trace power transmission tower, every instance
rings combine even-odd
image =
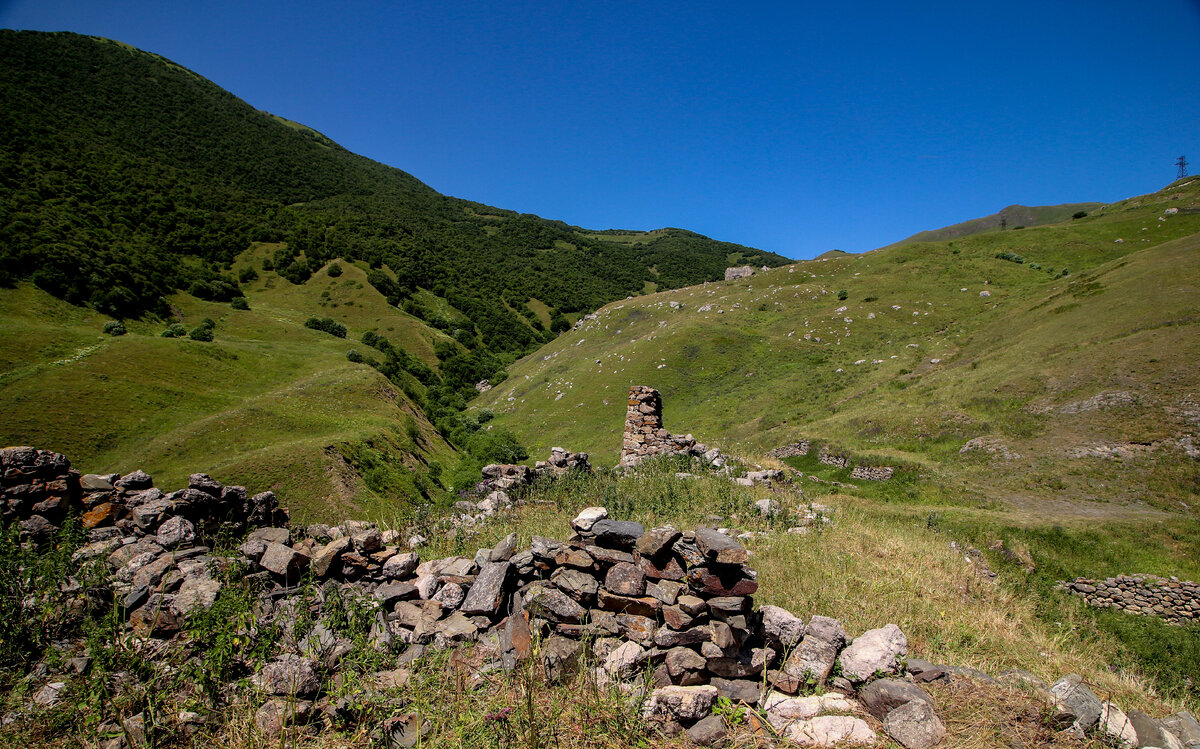
[[[1188,176],[1188,172],[1187,169],[1188,163],[1185,156],[1181,155],[1178,159],[1176,163],[1178,167],[1178,178],[1183,178]]]

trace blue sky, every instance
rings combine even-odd
[[[118,39],[184,64],[258,107],[316,128],[356,152],[408,171],[443,193],[597,229],[679,227],[805,259],[834,248],[862,252],[920,231],[995,212],[1006,205],[1116,200],[1158,189],[1175,178],[1174,158],[1188,153],[1200,167],[1200,0],[1165,0],[1152,4],[1123,1],[770,3],[648,2],[561,3],[507,2],[187,2],[0,0],[0,26],[78,32]]]

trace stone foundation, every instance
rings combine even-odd
[[[1081,578],[1059,584],[1060,588],[1084,598],[1090,606],[1105,608],[1117,608],[1133,614],[1158,617],[1172,624],[1184,624],[1200,620],[1200,583],[1170,579],[1144,574],[1120,575],[1100,580]]]

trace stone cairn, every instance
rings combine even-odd
[[[681,436],[673,435],[663,427],[661,394],[655,389],[644,386],[634,386],[630,389],[620,462],[621,466],[627,467],[636,466],[649,457],[685,455],[702,458],[707,464],[720,468],[725,465],[725,459],[718,448],[710,449],[695,440],[691,434]]]
[[[1058,584],[1059,588],[1084,598],[1090,606],[1104,608],[1117,608],[1133,614],[1158,617],[1172,624],[1180,625],[1200,621],[1200,583],[1171,579],[1145,574],[1121,575],[1100,580],[1081,578]]]

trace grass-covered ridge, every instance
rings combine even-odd
[[[734,282],[718,282],[612,303],[571,332],[510,367],[510,379],[478,401],[537,450],[556,444],[587,450],[602,464],[616,462],[627,387],[642,383],[663,391],[666,428],[717,444],[764,450],[804,437],[824,439],[880,462],[905,461],[947,475],[968,492],[1038,501],[1043,497],[1135,500],[1174,510],[1190,491],[1191,462],[1177,441],[1197,432],[1193,402],[1200,383],[1190,362],[1200,348],[1196,335],[1200,182],[1184,180],[1155,194],[1110,205],[1067,223],[975,235],[950,242],[916,244],[795,264]],[[999,471],[987,452],[958,452],[975,437],[1017,456]],[[1114,461],[1095,456],[1114,446],[1127,457]],[[997,256],[1006,252],[1022,256],[1021,264]]]

